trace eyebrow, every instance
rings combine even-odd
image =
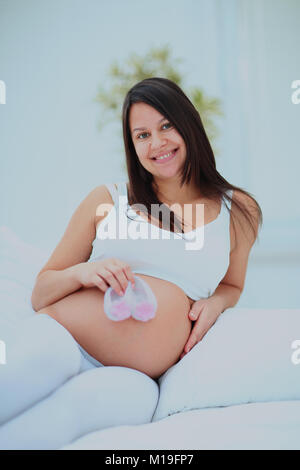
[[[148,128],[142,127],[139,128],[137,128],[133,129],[132,133],[133,132],[140,130],[144,130]],[[167,118],[164,117],[158,121],[158,124],[163,121],[167,119]]]

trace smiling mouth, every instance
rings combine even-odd
[[[155,158],[157,157],[153,157],[151,160],[155,161],[157,163],[163,163],[171,160],[175,155],[178,149],[178,147],[167,154],[166,155],[166,156]]]

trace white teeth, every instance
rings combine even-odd
[[[157,157],[154,159],[158,160],[166,158],[170,156],[171,156],[174,151],[171,152],[165,155],[160,157]]]

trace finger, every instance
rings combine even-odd
[[[110,285],[114,291],[115,290],[116,293],[121,296],[123,293],[121,285],[112,272],[107,269],[104,269],[99,273],[104,280],[108,283],[109,287]]]
[[[133,288],[135,287],[135,282],[134,275],[130,267],[131,266],[126,266],[126,268],[124,268],[127,277],[131,283]]]
[[[210,324],[209,324],[205,321],[195,325],[188,341],[185,348],[186,352],[189,352],[195,345],[201,341],[209,329],[210,328]]]
[[[200,323],[201,317],[199,320],[199,330],[197,327],[196,332],[198,340],[199,341],[201,341],[206,334],[215,323],[216,322],[218,317],[212,318],[207,315],[204,317],[202,317],[202,321]]]
[[[187,353],[199,342],[204,335],[207,330],[208,330],[207,323],[207,319],[200,317],[197,322],[194,326],[189,337],[184,349]]]
[[[201,331],[198,335],[198,342],[202,341],[203,337],[205,336],[209,329],[210,329],[211,325],[209,325],[206,329]]]
[[[196,305],[194,304],[189,313],[189,318],[194,321],[196,321],[199,317],[199,316],[203,309],[205,305],[203,304],[200,308],[199,305],[200,304]]]
[[[187,354],[197,342],[197,338],[195,334],[193,333],[192,333],[189,338],[184,348],[184,350]]]
[[[124,263],[121,263],[121,266],[123,270],[125,273],[127,279],[131,282],[132,286],[133,288],[135,284],[134,275],[132,272],[131,268],[128,264]]]
[[[189,316],[191,320],[196,321],[199,315],[199,314],[192,310],[189,312]]]
[[[96,274],[93,279],[94,284],[102,291],[105,293],[109,286],[107,284],[104,279],[103,279],[98,275]]]
[[[128,280],[123,270],[122,266],[117,266],[119,265],[112,267],[112,272],[115,277],[119,283],[120,285],[120,289],[124,292],[126,291],[128,284]]]

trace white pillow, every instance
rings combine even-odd
[[[31,295],[37,274],[48,259],[49,254],[30,244],[23,241],[7,226],[0,226],[0,325],[2,329],[7,325],[16,326],[19,320],[29,315],[34,313],[31,304]]]
[[[158,405],[153,416],[153,421],[157,421],[170,415],[183,411],[211,407],[219,407],[254,402],[289,400],[300,399],[300,365],[291,360],[297,354],[300,359],[300,342],[297,350],[292,348],[292,343],[296,340],[300,340],[300,309],[261,309],[231,308],[224,311],[216,322],[200,342],[180,361],[165,372],[158,380],[160,387],[160,396]]]

